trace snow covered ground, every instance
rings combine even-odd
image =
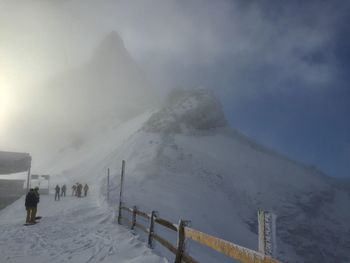
[[[96,192],[85,198],[79,198],[68,196],[59,201],[55,201],[53,196],[41,195],[41,200],[38,207],[38,215],[43,216],[38,224],[30,226],[23,226],[25,220],[24,197],[14,203],[0,212],[0,262],[13,263],[23,263],[72,262],[77,263],[81,262],[88,263],[99,262],[106,263],[110,262],[133,263],[167,263],[167,260],[156,255],[143,243],[138,241],[137,237],[125,228],[113,223],[113,211],[99,202]]]

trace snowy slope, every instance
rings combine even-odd
[[[38,214],[43,216],[40,223],[32,226],[22,226],[25,220],[24,199],[22,198],[10,206],[0,212],[0,246],[1,262],[14,263],[19,263],[75,262],[102,262],[107,263],[112,262],[139,263],[164,263],[168,261],[157,256],[134,236],[124,228],[113,223],[113,211],[99,203],[97,195],[93,194],[85,198],[79,199],[69,196],[58,202],[54,201],[54,197],[41,195],[41,201],[38,207]]]
[[[69,182],[83,178],[100,189],[102,201],[105,197],[106,169],[111,168],[113,189],[111,206],[117,203],[121,160],[125,159],[127,163],[125,191],[125,201],[129,206],[137,205],[145,211],[158,210],[162,216],[176,223],[181,218],[191,220],[194,228],[257,250],[257,212],[259,208],[277,213],[277,221],[278,257],[285,262],[349,262],[350,226],[350,212],[346,208],[350,200],[349,191],[315,169],[293,161],[251,140],[228,126],[219,103],[205,90],[173,93],[161,110],[145,113],[124,123],[118,122],[105,131],[101,131],[78,150],[68,149],[55,159],[55,166],[50,166],[51,172],[58,175],[57,182]],[[190,243],[191,254],[203,262],[233,262]],[[162,252],[159,245],[157,250]]]

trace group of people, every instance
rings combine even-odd
[[[55,188],[55,201],[58,200],[59,202],[60,198],[61,197],[66,196],[66,190],[67,188],[65,184],[61,187],[57,184]]]
[[[25,206],[27,213],[26,220],[26,224],[35,224],[36,222],[37,206],[40,200],[39,187],[35,187],[34,189],[32,188],[31,187],[27,194],[25,200]],[[86,183],[84,186],[80,183],[77,182],[77,183],[72,186],[72,196],[81,197],[82,197],[82,191],[84,191],[84,197],[86,197],[89,189],[89,187]],[[55,202],[56,200],[60,201],[60,197],[66,196],[66,192],[67,188],[65,184],[63,184],[61,188],[58,184],[57,184],[55,188]]]
[[[31,187],[28,193],[27,193],[25,201],[25,205],[27,213],[26,220],[26,224],[34,224],[36,223],[35,218],[36,220],[37,206],[40,200],[39,187],[35,187],[34,189],[32,188]]]
[[[82,197],[82,190],[84,190],[84,197],[86,197],[89,189],[89,187],[86,183],[84,186],[84,188],[82,184],[77,182],[76,184],[72,186],[72,196],[81,197]]]
[[[72,196],[81,197],[82,197],[82,191],[84,191],[84,197],[86,197],[89,189],[89,187],[86,183],[84,186],[80,183],[77,182],[77,183],[72,186]],[[61,197],[66,196],[66,192],[67,188],[65,184],[61,187],[57,184],[55,188],[55,201],[58,200],[59,202],[60,198]]]

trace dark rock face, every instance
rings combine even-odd
[[[226,127],[228,124],[223,111],[222,107],[220,103],[211,92],[203,89],[187,90],[178,89],[169,94],[164,106],[160,111],[153,114],[144,127],[144,130],[149,132],[172,133],[178,133],[196,130],[210,130],[212,129]]]

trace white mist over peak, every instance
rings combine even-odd
[[[67,70],[37,86],[31,100],[25,101],[22,106],[22,113],[11,128],[13,132],[9,135],[6,145],[1,145],[4,149],[16,151],[26,151],[31,153],[35,161],[33,168],[40,172],[45,163],[63,148],[70,147],[77,148],[93,134],[106,127],[107,123],[122,121],[136,116],[158,104],[158,97],[151,84],[125,47],[121,38],[116,31],[107,34],[96,47],[88,60],[76,68]]]
[[[124,119],[139,114],[156,102],[156,96],[152,86],[125,47],[121,38],[117,32],[113,31],[106,36],[96,48],[87,63],[77,70],[67,73],[59,77],[57,88],[65,89],[68,94],[72,90],[76,91],[74,101],[80,101],[76,104],[83,109],[81,113],[85,116],[89,114],[93,118],[101,118],[102,116],[114,114],[116,118]],[[66,93],[61,97],[66,97]]]

